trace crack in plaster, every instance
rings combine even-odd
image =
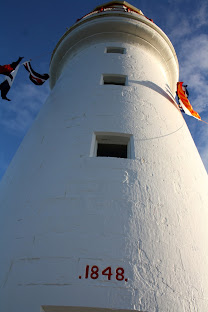
[[[14,263],[13,259],[10,264],[10,266],[8,272],[7,271],[5,279],[1,287],[2,288],[4,288],[7,282],[12,269]]]
[[[27,286],[25,287],[30,286],[41,286],[39,285],[44,286],[68,286],[73,284],[70,283],[61,283],[63,284],[55,283],[33,283],[23,284],[19,283],[18,286]]]

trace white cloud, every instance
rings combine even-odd
[[[196,14],[193,14],[193,21],[197,28],[199,28],[203,26],[208,25],[208,21],[207,16],[208,16],[207,12],[208,4],[207,2],[202,2],[197,12],[193,12]]]
[[[175,26],[173,26],[171,31],[169,35],[169,36],[171,40],[172,41],[176,43],[182,39],[182,38],[191,33],[190,21],[186,19],[181,18],[180,20],[179,18],[177,23],[175,19],[175,13],[174,16],[172,19],[172,24]]]
[[[180,81],[182,81],[188,85],[189,97],[190,102],[194,109],[201,115],[202,119],[208,122],[208,43],[208,33],[207,29],[208,21],[208,3],[204,0],[200,0],[196,3],[192,3],[188,7],[185,2],[180,0],[176,0],[178,3],[172,2],[172,8],[173,8],[168,17],[166,26],[168,35],[174,45],[179,60],[180,74]],[[187,122],[195,142],[205,166],[208,171],[208,125],[198,121],[195,119],[190,117]],[[183,3],[183,8],[179,5]]]
[[[206,124],[200,123],[197,127],[197,131],[195,131],[195,135],[194,136],[196,144],[197,142],[197,147],[204,164],[208,172],[208,139],[207,141],[208,135],[208,125]],[[208,114],[207,115],[208,117]]]
[[[208,89],[207,84],[208,62],[208,35],[203,34],[199,36],[195,36],[190,39],[186,39],[183,44],[179,52],[180,74],[180,80],[184,81],[185,83],[189,85],[189,89],[191,97],[191,104],[200,112],[202,112],[208,108]]]
[[[6,128],[7,131],[21,133],[25,132],[29,127],[37,114],[49,93],[49,89],[48,85],[44,86],[36,86],[30,83],[28,84],[20,84],[20,85],[15,87],[15,88],[10,90],[9,97],[13,100],[10,102],[3,101],[2,108],[0,114],[0,126]]]
[[[180,53],[183,58],[184,56],[184,62],[185,60],[186,66],[189,62],[192,67],[193,68],[199,70],[207,70],[208,68],[208,35],[204,34],[200,34],[202,35],[196,35],[189,39],[186,39],[182,44]]]
[[[197,9],[195,9],[193,5],[191,6],[188,2],[187,6],[184,1],[179,0],[177,5],[175,1],[174,1],[175,6],[171,6],[172,9],[168,16],[166,23],[166,27],[168,30],[169,36],[174,45],[178,43],[182,43],[182,40],[186,39],[190,37],[200,30],[204,26],[208,25],[208,4],[206,1],[202,1],[198,0]],[[184,5],[181,7],[182,3]]]

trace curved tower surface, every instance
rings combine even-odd
[[[208,177],[189,131],[173,97],[178,79],[178,62],[173,46],[163,31],[137,9],[124,1],[112,1],[96,9],[75,23],[59,41],[53,53],[50,68],[51,93],[30,130],[24,139],[1,183],[0,196],[1,217],[0,292],[0,312],[78,312],[98,311],[103,312],[128,310],[155,312],[208,311]]]

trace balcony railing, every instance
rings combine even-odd
[[[153,22],[153,20],[148,18],[149,17],[144,16],[144,14],[140,11],[142,13],[140,13],[136,11],[131,8],[124,5],[116,5],[118,6],[113,6],[101,7],[97,10],[95,10],[87,14],[81,18],[76,21],[77,22],[85,18],[95,14],[98,14],[111,11],[124,12],[131,13],[135,13],[143,16],[149,20]]]

